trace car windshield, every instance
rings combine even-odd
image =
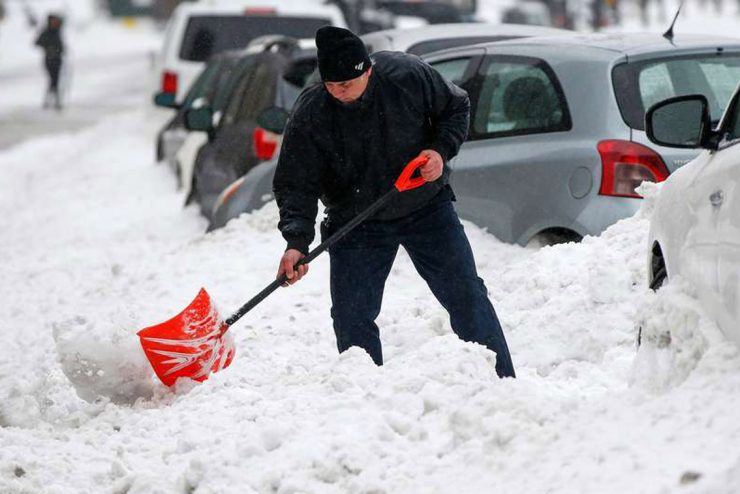
[[[612,78],[617,101],[624,120],[632,129],[645,130],[644,118],[645,112],[654,104],[669,97],[693,94],[701,94],[707,97],[712,121],[717,122],[722,115],[740,78],[740,54],[704,54],[651,60],[620,64],[613,69]]]
[[[270,34],[285,35],[297,38],[312,38],[318,28],[332,23],[329,19],[318,17],[271,16],[207,15],[209,16],[194,16],[188,21],[179,57],[184,60],[201,62],[206,60],[212,55],[226,50],[246,47],[249,42],[258,37]]]

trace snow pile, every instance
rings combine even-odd
[[[233,364],[203,384],[181,381],[172,391],[157,383],[143,358],[135,331],[177,314],[204,285],[224,317],[272,280],[284,243],[275,229],[277,210],[273,202],[209,235],[195,208],[181,209],[182,198],[168,169],[155,165],[150,150],[158,120],[144,110],[108,119],[79,135],[37,139],[0,154],[0,166],[7,173],[0,196],[4,236],[0,243],[0,255],[15,261],[1,267],[0,343],[5,350],[0,373],[0,492],[97,492],[101,482],[117,492],[477,492],[497,490],[532,492],[671,492],[731,480],[740,428],[730,410],[740,405],[740,358],[736,348],[720,337],[681,283],[653,296],[646,287],[645,255],[650,199],[640,213],[583,242],[532,250],[504,244],[469,223],[466,229],[505,330],[519,377],[515,381],[495,379],[493,354],[482,347],[460,341],[452,333],[446,316],[401,251],[390,276],[380,318],[386,365],[378,369],[360,349],[337,355],[329,314],[327,258],[317,258],[307,279],[268,298],[229,330],[238,348]],[[659,347],[664,332],[671,332],[671,345]],[[638,327],[643,326],[643,347],[636,349]]]
[[[65,321],[53,324],[53,335],[59,362],[64,373],[74,386],[79,396],[88,401],[94,401],[100,398],[108,398],[116,403],[131,404],[137,399],[151,397],[153,387],[151,366],[142,351],[138,341],[131,335],[130,329],[139,322],[128,314],[115,317],[112,331],[106,326],[97,325],[81,316]]]
[[[684,381],[696,367],[710,347],[722,346],[724,339],[716,324],[705,316],[690,286],[678,278],[672,278],[669,284],[654,294],[648,293],[638,316],[641,346],[635,361],[633,383],[644,386],[653,391],[662,391],[679,384]]]

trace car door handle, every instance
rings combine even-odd
[[[723,202],[724,198],[722,190],[718,190],[711,194],[709,198],[710,202],[711,202],[712,206],[717,207],[721,206]]]

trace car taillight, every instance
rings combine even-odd
[[[272,159],[277,147],[279,136],[272,132],[266,130],[260,127],[254,128],[253,137],[253,150],[256,157],[261,160],[268,160]]]
[[[605,140],[598,143],[597,148],[602,160],[602,179],[599,193],[602,195],[641,198],[634,190],[644,181],[660,182],[668,178],[669,172],[661,157],[653,150],[643,145],[628,141],[620,140]]]
[[[273,15],[277,14],[277,10],[275,8],[267,7],[249,7],[244,10],[244,15]]]
[[[177,93],[178,77],[177,73],[173,72],[165,71],[162,76],[162,93],[175,94]]]

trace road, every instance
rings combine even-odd
[[[72,60],[68,65],[66,75],[67,86],[65,106],[62,111],[41,109],[41,104],[46,84],[46,77],[41,65],[17,67],[0,73],[0,149],[11,147],[28,139],[59,132],[73,132],[94,124],[107,115],[128,109],[141,102],[142,95],[150,95],[153,77],[151,56],[147,51],[114,57],[91,57],[81,60]]]

